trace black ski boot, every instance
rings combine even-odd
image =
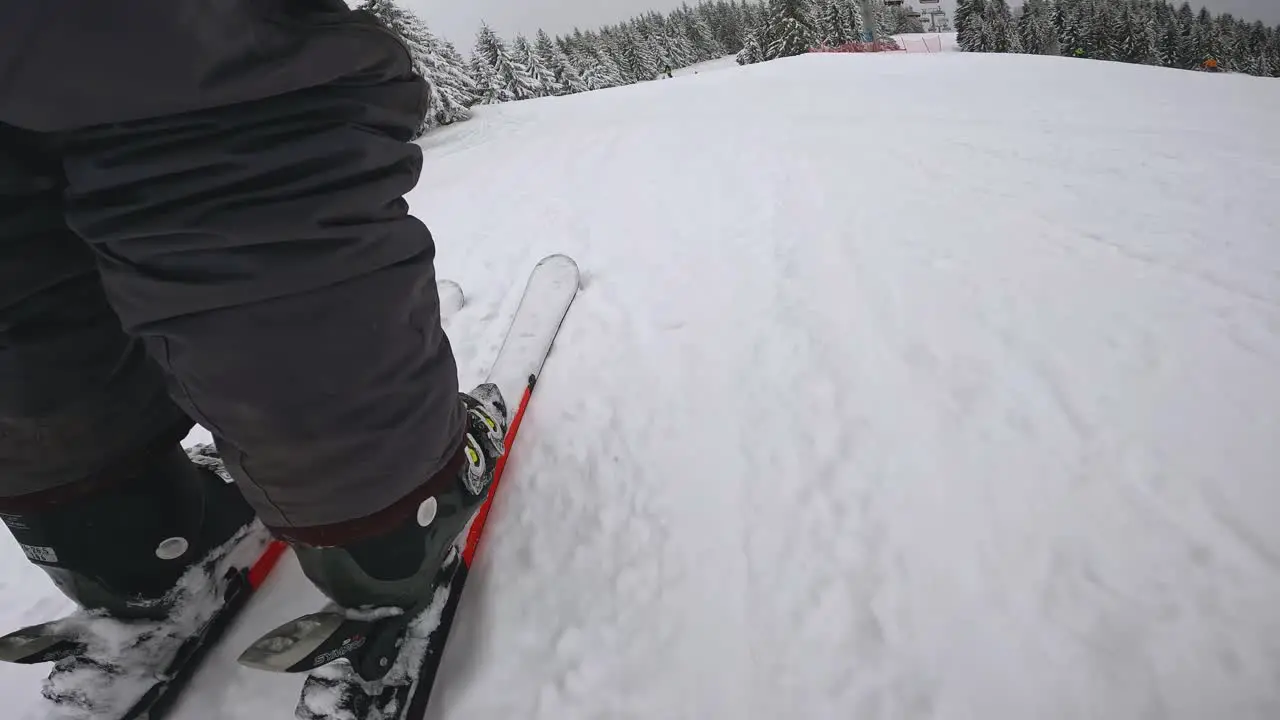
[[[65,618],[0,636],[0,660],[25,664],[56,663],[41,691],[54,705],[59,719],[145,718],[160,714],[192,672],[209,641],[221,632],[234,612],[227,610],[233,598],[242,603],[247,567],[258,558],[271,539],[211,452],[188,454],[176,442],[165,450],[139,458],[129,472],[17,502],[7,500],[3,519],[31,561],[47,572],[59,589],[82,608]]]
[[[400,649],[400,637],[406,624],[431,605],[438,588],[449,581],[451,564],[457,562],[467,528],[488,495],[496,463],[503,453],[507,421],[507,409],[497,385],[485,384],[460,397],[467,414],[463,464],[447,488],[422,501],[411,518],[382,534],[339,546],[319,547],[292,543],[304,573],[336,606],[290,622],[258,640],[241,655],[240,662],[250,667],[278,672],[308,671],[344,657],[367,682],[382,680]],[[395,618],[383,623],[380,618]]]
[[[323,593],[343,608],[396,607],[409,610],[430,599],[438,572],[486,496],[493,477],[494,464],[502,454],[506,424],[506,407],[496,385],[482,385],[470,394],[461,394],[468,420],[464,448],[465,460],[452,487],[421,502],[413,518],[386,533],[341,547],[321,548],[298,545],[294,548],[305,574]]]
[[[101,611],[117,619],[164,619],[172,608],[172,592],[183,575],[251,523],[255,515],[235,487],[207,469],[195,465],[177,444],[139,464],[134,473],[97,489],[63,500],[55,500],[24,512],[6,512],[2,518],[30,560],[46,572],[62,592],[86,610]]]

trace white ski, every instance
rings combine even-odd
[[[542,259],[531,272],[526,288],[505,340],[489,373],[487,381],[497,384],[513,413],[530,379],[539,376],[564,318],[579,289],[580,275],[576,262],[567,255],[557,254]]]
[[[424,598],[423,608],[411,614],[343,611],[336,608],[305,616],[275,629],[244,652],[239,661],[249,667],[278,672],[309,672],[295,715],[304,720],[422,720],[471,564],[524,413],[558,332],[580,286],[577,264],[565,255],[551,255],[534,267],[505,339],[487,378],[498,386],[506,399],[510,424],[506,439],[507,455],[499,460],[486,502],[481,505],[462,542],[440,572],[433,598]]]

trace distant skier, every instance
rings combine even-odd
[[[673,78],[673,72],[672,68],[670,64],[665,64],[663,72],[669,79]]]
[[[321,590],[344,606],[413,606],[486,492],[505,432],[505,406],[493,385],[460,396],[454,356],[440,323],[432,236],[402,199],[420,178],[421,150],[410,142],[427,109],[428,89],[401,43],[339,0],[274,3],[104,2],[67,0],[56,8],[27,0],[0,0],[0,488],[0,516],[28,556],[75,602],[123,618],[165,618],[174,582],[256,517],[296,548],[304,570]],[[179,445],[195,421],[212,431],[235,485],[193,465]]]

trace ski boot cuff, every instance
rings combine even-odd
[[[444,466],[413,491],[380,511],[367,516],[326,525],[303,527],[270,527],[271,532],[277,537],[290,543],[320,548],[345,546],[375,537],[403,524],[418,511],[420,505],[429,498],[451,491],[457,482],[459,473],[465,461],[465,436],[459,439],[457,448]]]

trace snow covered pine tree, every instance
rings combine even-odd
[[[538,87],[528,68],[515,57],[506,45],[488,25],[484,23],[478,33],[472,64],[481,93],[487,96],[489,102],[500,102],[529,99],[538,96]]]
[[[413,59],[415,70],[428,81],[430,97],[428,113],[420,129],[420,133],[432,127],[468,119],[471,115],[469,108],[478,100],[476,84],[460,56],[452,45],[442,41],[430,31],[425,23],[411,12],[401,7],[392,0],[364,0],[358,7],[379,19],[382,24],[401,38]]]
[[[771,0],[768,30],[768,43],[763,54],[766,60],[803,54],[815,47],[818,39],[809,0]]]

